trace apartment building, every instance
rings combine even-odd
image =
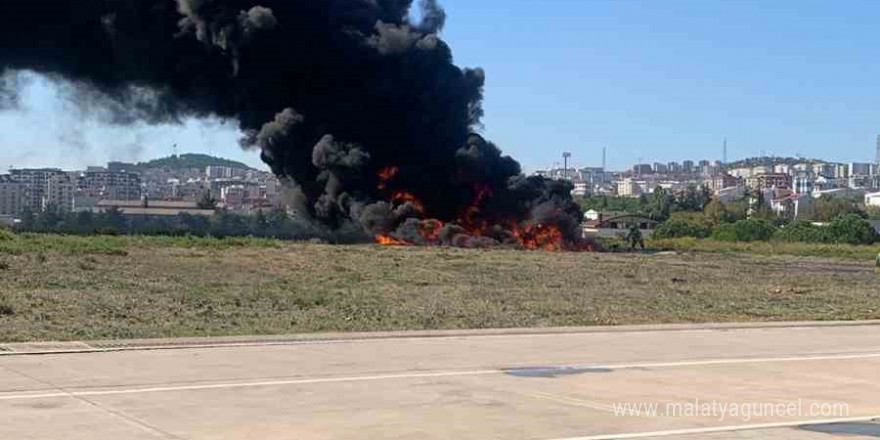
[[[766,173],[755,176],[748,179],[749,185],[752,188],[758,190],[763,190],[777,188],[792,188],[792,176],[787,174],[775,173]]]
[[[43,199],[42,209],[46,209],[52,206],[60,212],[72,212],[74,209],[74,201],[77,186],[75,178],[68,174],[61,174],[50,177],[47,183],[47,189]]]
[[[38,211],[42,210],[50,178],[59,175],[65,175],[60,169],[48,168],[42,169],[16,169],[10,170],[10,175],[12,179],[18,182],[22,185],[22,209],[28,208],[34,211]]]
[[[23,194],[22,183],[15,181],[10,175],[0,175],[0,215],[9,216],[16,215],[21,211],[23,204]]]
[[[122,200],[140,200],[142,193],[142,188],[140,175],[134,173],[107,171],[88,171],[79,176],[78,189],[82,195],[101,199]]]

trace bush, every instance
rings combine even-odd
[[[794,243],[794,242],[811,243],[833,243],[835,240],[829,232],[828,228],[824,226],[818,226],[806,221],[798,221],[778,230],[775,235],[774,238],[780,241]]]
[[[2,227],[0,227],[0,242],[5,241],[11,241],[15,239],[15,236],[13,232],[9,230]]]
[[[720,241],[739,242],[766,241],[773,237],[777,229],[771,222],[764,220],[741,220],[731,224],[724,224],[716,227],[712,234],[712,238]]]
[[[672,218],[659,226],[654,232],[653,237],[659,239],[664,239],[688,237],[705,238],[709,236],[711,232],[711,228],[701,221],[678,218]]]
[[[861,244],[868,245],[876,243],[880,240],[880,236],[870,223],[862,218],[860,215],[853,214],[849,214],[837,218],[830,223],[827,227],[828,233],[836,243],[843,243],[856,245]]]

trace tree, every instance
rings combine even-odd
[[[655,188],[655,189],[650,198],[646,211],[648,216],[654,220],[660,221],[664,221],[669,218],[675,201],[673,196],[665,189],[659,186]]]
[[[730,214],[728,213],[725,205],[717,199],[712,199],[706,206],[704,210],[705,217],[710,224],[714,226],[722,223],[726,223],[730,221]]]
[[[825,226],[818,226],[806,221],[797,221],[786,226],[778,230],[773,238],[780,241],[789,242],[820,243],[832,243],[834,239]]]
[[[101,229],[101,233],[114,235],[117,234],[122,234],[126,232],[126,220],[120,209],[115,206],[111,206],[104,211],[100,216],[98,224],[99,223]]]
[[[211,195],[210,191],[206,191],[202,197],[199,201],[197,205],[200,209],[216,209],[218,204],[218,200],[217,200]]]
[[[18,226],[18,228],[24,231],[30,231],[34,229],[36,220],[36,217],[33,211],[30,207],[26,207],[21,211],[20,218],[21,223]]]
[[[78,234],[90,235],[94,233],[96,228],[94,214],[90,211],[82,211],[77,214],[75,222],[75,227]]]
[[[706,205],[711,198],[711,192],[705,187],[698,188],[692,185],[678,194],[675,200],[676,205],[679,209],[684,211],[701,212],[703,211]]]
[[[741,220],[744,220],[748,218],[749,205],[747,201],[743,200],[739,200],[731,203],[724,204],[726,212],[728,216],[728,221],[733,222]]]
[[[861,208],[861,202],[856,199],[822,197],[815,200],[814,205],[814,219],[819,222],[829,222],[839,217],[849,214],[854,214],[862,218],[868,218],[868,214]]]
[[[702,238],[708,237],[711,233],[711,228],[705,222],[692,219],[680,218],[673,217],[660,225],[654,232],[653,237],[660,239],[666,239],[687,237]]]
[[[764,220],[748,219],[750,220],[742,220],[732,224],[723,224],[715,228],[712,234],[713,239],[724,241],[753,242],[751,241],[769,241],[775,234],[777,229],[771,222]]]
[[[828,228],[829,235],[838,243],[843,243],[857,245],[868,245],[876,243],[880,240],[880,236],[871,224],[861,217],[855,214],[847,214],[836,219],[829,223]]]
[[[258,237],[266,237],[268,232],[268,221],[267,217],[262,210],[258,210],[255,214],[250,217],[250,224],[249,229],[251,234]]]
[[[178,221],[184,233],[202,237],[203,236],[207,235],[210,228],[210,220],[206,217],[199,215],[192,215],[187,213],[183,213],[178,216]]]

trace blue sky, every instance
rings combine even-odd
[[[576,165],[599,165],[602,146],[608,146],[610,168],[623,169],[642,157],[645,161],[720,159],[723,139],[728,138],[730,158],[757,156],[763,151],[779,155],[799,155],[843,161],[873,161],[876,136],[880,133],[880,47],[877,43],[880,2],[865,0],[567,0],[444,0],[449,17],[444,37],[452,46],[459,66],[482,66],[487,72],[485,134],[531,171],[560,161],[562,151],[572,151]],[[256,153],[239,151],[234,130],[214,122],[192,122],[183,127],[107,128],[92,121],[84,123],[65,103],[52,98],[52,92],[37,80],[28,90],[27,111],[0,114],[0,167],[50,165],[70,167],[114,159],[137,160],[168,154],[176,141],[183,151],[210,152],[259,164]],[[73,139],[78,148],[59,147],[59,139]]]

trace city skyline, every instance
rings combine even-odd
[[[874,161],[863,160],[851,161],[841,161],[818,157],[770,155],[735,158],[727,162],[709,157],[694,157],[677,160],[665,159],[647,160],[643,158],[638,158],[630,164],[624,164],[621,168],[603,167],[604,159],[597,164],[586,164],[579,161],[576,155],[568,152],[564,153],[560,152],[559,158],[549,166],[536,168],[529,170],[524,170],[524,174],[533,174],[543,171],[565,168],[566,153],[568,157],[568,169],[574,170],[588,168],[600,168],[610,172],[621,173],[632,171],[634,166],[645,165],[651,166],[658,165],[682,164],[688,162],[699,163],[703,161],[714,164],[719,163],[725,166],[743,161],[764,159],[768,160],[779,159],[791,159],[832,164],[880,164],[880,135],[878,135],[878,158]],[[13,170],[30,169],[57,169],[69,172],[78,172],[85,171],[90,168],[101,167],[113,162],[117,162],[137,164],[175,156],[194,155],[202,155],[218,159],[238,161],[252,169],[266,172],[270,172],[262,161],[256,162],[244,160],[239,157],[216,154],[210,150],[206,152],[182,150],[176,145],[171,145],[168,154],[149,157],[143,157],[134,160],[112,159],[97,162],[85,159],[79,161],[84,165],[74,166],[68,166],[58,163],[27,162],[31,164],[21,166],[11,165],[0,168],[0,175]],[[607,155],[607,150],[602,152]]]

